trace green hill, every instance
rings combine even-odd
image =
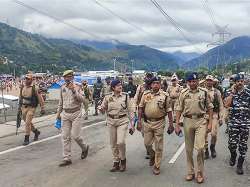
[[[107,70],[113,68],[113,58],[117,57],[117,70],[130,70],[131,66],[131,59],[134,59],[135,66],[137,69],[154,70],[154,71],[161,70],[174,70],[178,68],[177,62],[179,59],[168,53],[161,52],[161,51],[144,46],[139,46],[123,44],[113,49],[106,51],[101,51],[72,41],[61,39],[49,39],[37,34],[33,34],[23,31],[2,23],[0,23],[0,56],[6,56],[10,60],[14,62],[10,67],[15,66],[19,72],[26,72],[27,70],[42,71],[48,70],[54,72],[58,72],[68,68],[73,68],[77,71],[92,70]],[[0,69],[4,69],[2,64]]]

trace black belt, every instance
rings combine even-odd
[[[128,114],[118,115],[114,115],[108,114],[108,118],[109,117],[113,119],[120,119],[126,116]]]
[[[198,114],[190,115],[192,114],[187,114],[182,116],[192,119],[199,119],[204,117],[206,115],[204,114]]]

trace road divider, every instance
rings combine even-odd
[[[0,152],[0,155],[2,155],[12,152],[23,149],[27,147],[29,147],[33,145],[48,141],[59,137],[61,136],[61,134],[57,134],[59,135],[56,135],[43,139],[33,142],[26,146],[20,146],[13,148],[3,151]],[[93,127],[106,124],[106,121],[99,121],[101,122],[94,123],[94,124],[82,127],[81,130],[83,130]]]
[[[184,141],[180,147],[179,147],[177,151],[174,155],[169,162],[169,164],[174,164],[175,163],[177,159],[183,151],[185,147],[185,143]]]

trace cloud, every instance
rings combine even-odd
[[[207,44],[217,39],[212,37],[212,33],[216,31],[215,27],[207,11],[204,7],[203,0],[157,0],[162,7],[173,19],[181,30],[182,34],[169,22],[149,0],[98,0],[104,8],[94,2],[94,0],[20,0],[25,4],[56,18],[75,26],[80,29],[73,28],[52,19],[31,9],[22,6],[16,3],[12,0],[1,0],[0,15],[0,21],[9,23],[11,25],[30,32],[42,34],[47,37],[71,39],[108,40],[114,39],[133,44],[147,45],[165,51],[173,51],[180,50],[190,52],[194,51],[199,52],[208,50]],[[209,7],[212,13],[215,23],[221,26],[228,25],[228,31],[232,32],[232,36],[249,35],[250,25],[248,19],[250,15],[250,2],[243,0],[208,0],[205,7]],[[121,17],[123,21],[113,15],[111,14],[115,14]],[[83,30],[93,34],[91,36],[83,32]],[[106,10],[108,7],[113,13]]]

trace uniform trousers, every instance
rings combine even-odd
[[[81,130],[82,113],[80,110],[73,113],[66,113],[64,110],[62,113],[62,135],[63,153],[63,159],[66,160],[70,160],[71,158],[71,139],[73,138],[83,151],[85,151],[87,147],[86,144],[83,143],[83,139],[80,134]]]

